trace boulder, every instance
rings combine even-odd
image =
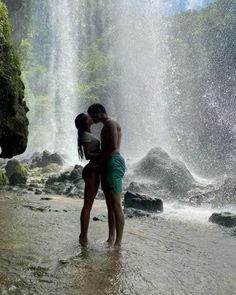
[[[227,227],[231,227],[236,226],[236,215],[232,213],[228,212],[223,212],[219,213],[214,213],[210,216],[209,221],[210,222],[214,223]]]
[[[144,179],[140,179],[137,181],[132,181],[127,188],[127,191],[137,194],[135,193],[146,195],[158,197],[158,198],[166,200],[171,200],[173,199],[173,195],[169,190],[165,189],[162,188],[158,183],[151,181],[147,181]]]
[[[131,208],[126,208],[124,209],[124,213],[127,219],[128,218],[136,218],[149,217],[150,215],[151,214],[147,212],[142,210]]]
[[[160,188],[169,190],[173,194],[180,194],[188,191],[194,183],[194,179],[189,171],[186,167],[184,163],[178,160],[171,158],[165,151],[160,148],[152,148],[144,158],[137,163],[134,171],[136,175],[145,178],[149,179],[158,183]]]
[[[75,165],[74,169],[71,172],[69,178],[70,180],[76,183],[77,182],[81,180],[82,178],[82,173],[83,167],[78,165]]]
[[[131,208],[138,209],[150,212],[155,212],[159,211],[162,212],[163,210],[163,203],[161,199],[156,198],[152,198],[149,196],[145,195],[141,195],[137,193],[135,194],[128,191],[127,191],[124,196],[124,207],[127,208]]]
[[[9,184],[12,185],[17,185],[26,184],[27,180],[27,179],[26,175],[19,173],[14,173],[10,176],[9,180]]]
[[[32,159],[31,168],[40,167],[45,167],[51,164],[56,164],[62,166],[63,164],[63,160],[61,156],[57,153],[55,153],[51,154],[50,152],[46,151],[45,150],[42,154],[35,156]]]
[[[9,180],[12,175],[17,173],[18,174],[25,176],[27,175],[27,170],[25,166],[18,161],[14,159],[8,161],[6,166],[5,167],[7,178],[8,176]]]
[[[84,186],[84,181],[82,178],[82,167],[78,166],[75,166],[73,170],[69,170],[62,173],[58,176],[52,176],[48,178],[45,184],[46,187],[44,192],[47,193],[53,193],[65,195],[70,196],[75,196],[79,197],[83,195],[83,193],[81,193],[81,189],[83,192]]]

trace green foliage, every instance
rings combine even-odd
[[[19,65],[18,58],[13,48],[11,29],[10,25],[8,21],[8,16],[6,6],[0,1],[0,87],[0,104],[1,108],[6,108],[6,110],[9,114],[15,112],[15,103],[23,100],[24,94],[24,88],[22,82],[20,78],[20,69]]]
[[[112,49],[105,51],[101,49],[104,39],[99,39],[94,42],[86,49],[83,57],[79,58],[78,63],[78,70],[80,74],[80,80],[78,86],[78,91],[80,96],[89,101],[99,101],[103,98],[108,96],[108,89],[110,84],[118,79],[117,75],[114,70],[115,66],[115,59],[114,54]]]
[[[5,172],[2,170],[0,170],[0,186],[5,185],[8,183],[8,179]]]
[[[18,163],[20,164],[16,166],[15,174],[16,173],[17,173],[21,175],[26,175],[27,173],[27,169],[22,163]]]

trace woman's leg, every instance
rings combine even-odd
[[[99,175],[96,170],[87,166],[84,169],[83,173],[83,177],[85,182],[84,199],[84,204],[82,209],[80,218],[81,226],[80,241],[81,245],[86,246],[88,242],[88,240],[87,236],[91,209],[96,195],[98,190],[99,184]]]

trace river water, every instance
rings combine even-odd
[[[104,242],[107,232],[107,224],[103,221],[91,221],[89,234],[90,240],[90,246],[86,249],[81,249],[78,242],[79,228],[79,217],[82,204],[82,200],[53,196],[51,200],[41,200],[41,196],[30,195],[0,194],[1,227],[0,255],[0,278],[1,294],[101,294],[163,294],[167,295],[198,294],[231,295],[236,294],[236,238],[235,229],[226,230],[207,221],[213,210],[190,208],[175,204],[166,204],[164,214],[152,218],[126,219],[123,247],[119,252],[107,248]],[[95,203],[91,216],[106,213],[105,202],[98,199]]]

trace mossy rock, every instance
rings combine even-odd
[[[28,109],[24,100],[24,85],[21,79],[21,72],[18,57],[16,54],[12,41],[12,29],[9,23],[7,9],[1,0],[0,1],[0,141],[1,153],[0,157],[5,158],[10,158],[24,152],[27,146],[28,128],[28,120],[26,116]]]
[[[5,168],[7,177],[10,179],[13,174],[16,174],[21,175],[25,177],[27,174],[27,169],[23,164],[18,161],[14,159],[15,160],[9,160]]]
[[[6,185],[8,183],[8,179],[5,172],[1,170],[0,171],[0,186]]]

